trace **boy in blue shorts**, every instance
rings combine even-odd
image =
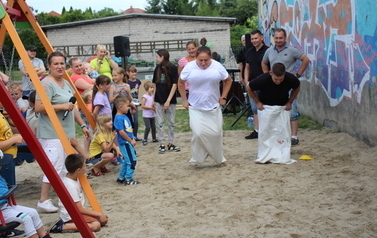
[[[126,115],[129,110],[129,101],[127,97],[121,95],[116,97],[114,101],[114,105],[117,110],[114,120],[114,127],[117,132],[117,139],[119,148],[124,159],[124,162],[120,170],[119,175],[116,181],[118,183],[126,185],[132,185],[139,184],[140,182],[133,180],[134,172],[137,160],[137,159],[134,147],[136,144],[135,136],[133,134],[133,130],[132,125],[127,115]]]

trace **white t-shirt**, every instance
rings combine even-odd
[[[16,103],[18,108],[20,109],[25,108],[29,108],[29,102],[27,100],[20,98],[18,99],[17,99]]]
[[[84,206],[85,200],[83,191],[80,183],[79,180],[73,180],[67,177],[64,177],[62,180],[72,198],[75,203],[81,201],[82,205],[83,206]],[[59,206],[61,209],[60,218],[65,222],[72,220],[60,199],[59,200]]]
[[[215,60],[211,60],[211,65],[206,69],[202,69],[197,65],[196,60],[188,63],[183,69],[180,76],[182,80],[186,81],[190,84],[189,104],[196,109],[205,110],[212,110],[219,106],[220,90],[220,81],[227,79],[229,75],[224,66]]]

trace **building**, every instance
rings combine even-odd
[[[155,50],[165,48],[169,50],[171,54],[171,60],[176,60],[186,55],[185,48],[186,41],[193,40],[199,41],[203,36],[212,44],[211,49],[217,52],[226,58],[229,58],[230,41],[230,26],[236,22],[236,18],[208,17],[153,14],[132,13],[97,19],[42,26],[50,42],[54,48],[65,51],[70,56],[92,56],[94,53],[94,49],[97,44],[104,44],[113,52],[113,36],[125,35],[129,36],[132,60],[138,60],[153,61],[155,57]]]

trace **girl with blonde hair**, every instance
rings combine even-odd
[[[109,163],[113,158],[117,157],[120,153],[119,149],[116,144],[116,133],[113,133],[113,124],[111,116],[106,114],[102,114],[97,116],[96,123],[96,127],[94,131],[94,135],[89,147],[89,158],[86,162],[88,166],[93,166],[91,170],[92,175],[97,176],[102,176],[103,173],[112,172],[104,166]]]

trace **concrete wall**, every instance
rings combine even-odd
[[[206,37],[207,41],[213,43],[211,49],[228,58],[230,45],[230,25],[232,20],[219,19],[218,21],[210,20],[203,18],[195,18],[175,16],[167,18],[156,14],[138,14],[133,17],[120,17],[100,22],[96,22],[88,21],[84,24],[71,24],[63,27],[59,26],[54,28],[48,27],[43,28],[46,32],[48,38],[53,46],[83,45],[94,44],[113,44],[113,36],[124,35],[129,36],[130,42],[138,42],[167,40],[194,39],[200,40],[202,37]],[[132,54],[131,57],[135,60],[140,60],[153,61],[155,57],[155,53],[151,53]],[[171,51],[171,60],[182,58],[188,54],[184,51]]]
[[[312,60],[302,80],[302,85],[298,100],[300,112],[314,118],[319,122],[338,130],[347,132],[353,136],[373,146],[377,146],[377,86],[376,82],[377,72],[377,0],[260,0],[259,5],[260,28],[264,32],[267,43],[271,42],[274,29],[281,27],[286,29],[289,33],[288,42],[300,49]]]

